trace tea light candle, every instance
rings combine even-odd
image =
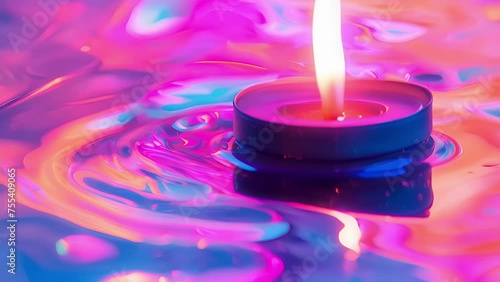
[[[345,63],[340,33],[340,0],[316,0],[313,27],[313,42],[316,72],[316,77],[304,77],[286,78],[275,81],[252,86],[239,93],[234,100],[235,115],[234,120],[234,135],[238,142],[261,153],[276,155],[286,158],[322,160],[346,160],[373,157],[404,149],[426,141],[430,136],[432,129],[432,95],[427,89],[413,84],[391,81],[356,79],[345,79]],[[332,29],[339,31],[337,37],[331,37]]]
[[[238,94],[234,101],[235,114],[234,121],[234,134],[237,141],[253,148],[258,152],[277,155],[287,158],[325,160],[344,160],[373,157],[404,149],[425,141],[429,138],[432,130],[432,97],[429,91],[416,85],[399,82],[354,79],[346,81],[345,114],[338,120],[327,120],[323,118],[320,100],[314,78],[287,78],[250,87]]]

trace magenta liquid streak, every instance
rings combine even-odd
[[[321,174],[320,168],[295,170],[296,175],[263,174],[258,167],[238,157],[232,130],[232,101],[237,92],[250,85],[283,77],[314,75],[311,41],[312,0],[229,1],[223,0],[59,1],[48,7],[41,2],[28,0],[21,4],[13,0],[0,4],[0,148],[1,185],[5,188],[8,168],[17,167],[17,276],[0,269],[0,281],[96,281],[107,282],[130,281],[443,281],[500,281],[500,181],[498,177],[500,154],[500,104],[499,41],[494,35],[500,18],[500,5],[492,1],[348,1],[343,3],[343,34],[349,76],[407,81],[429,87],[434,93],[434,149],[421,167],[410,167],[406,157],[344,168],[352,178],[327,177],[323,180],[303,178],[300,172]],[[0,203],[7,203],[7,189],[0,189]]]

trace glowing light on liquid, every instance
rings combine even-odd
[[[56,251],[59,255],[63,256],[67,254],[68,252],[68,248],[69,246],[67,242],[63,239],[56,241]]]
[[[359,243],[361,239],[362,235],[359,226],[358,221],[353,216],[340,212],[320,207],[314,206],[310,206],[305,204],[297,203],[287,203],[291,206],[299,209],[311,211],[328,215],[334,217],[340,221],[344,226],[339,232],[338,237],[339,241],[342,245],[350,250],[355,252],[356,254],[360,254],[361,251]],[[349,256],[353,257],[351,253]]]
[[[198,249],[202,250],[207,248],[208,244],[205,239],[203,239],[203,238],[199,240],[197,244]]]
[[[182,5],[178,5],[177,1],[144,0],[137,4],[133,10],[127,23],[126,28],[127,32],[135,36],[154,36],[166,31],[172,30],[181,25],[188,13],[189,9],[190,1],[185,1]]]
[[[82,46],[80,49],[80,51],[84,52],[88,52],[92,49],[90,47],[85,45],[86,46]]]
[[[340,243],[347,248],[357,253],[360,253],[360,248],[359,244],[361,237],[361,231],[358,224],[357,220],[353,217],[349,215],[331,210],[330,214],[340,220],[344,225],[344,226],[339,233],[338,236]]]
[[[108,259],[117,255],[118,251],[116,247],[107,241],[87,235],[71,235],[58,240],[55,245],[56,251],[63,259],[79,263],[90,263]]]
[[[185,239],[190,249],[207,246],[203,251],[193,250],[210,262],[235,254],[229,248],[248,247],[244,254],[234,256],[235,262],[203,265],[208,272],[193,272],[192,253],[180,251],[174,260],[165,260],[164,264],[148,264],[147,258],[133,255],[127,258],[127,272],[111,275],[123,267],[123,259],[102,261],[110,265],[108,281],[272,281],[295,265],[295,260],[277,258],[254,242],[264,239],[272,250],[282,246],[308,256],[313,252],[282,237],[290,229],[309,229],[316,222],[303,219],[301,213],[233,194],[231,181],[236,160],[221,154],[216,155],[228,159],[228,165],[220,165],[210,153],[213,137],[231,130],[230,119],[196,120],[183,130],[172,128],[173,121],[182,119],[194,107],[200,107],[200,114],[214,110],[216,104],[231,102],[235,90],[268,79],[303,71],[309,63],[297,47],[309,45],[310,29],[304,22],[304,11],[311,5],[305,1],[242,1],[253,5],[240,5],[232,12],[217,13],[209,1],[135,0],[121,1],[120,5],[78,5],[96,16],[67,17],[60,11],[69,25],[56,24],[37,38],[35,44],[21,45],[20,57],[4,51],[0,75],[3,110],[1,146],[4,171],[16,164],[19,168],[19,188],[16,195],[21,203],[37,212],[36,221],[25,221],[23,252],[29,258],[19,267],[33,273],[28,266],[34,266],[38,280],[55,281],[68,270],[66,262],[93,262],[102,258],[103,248],[86,237],[68,237],[64,220],[98,234],[120,238],[124,248],[143,242],[151,248]],[[498,65],[498,45],[491,33],[500,18],[500,8],[491,1],[448,3],[444,1],[404,1],[404,5],[390,5],[390,11],[374,2],[348,3],[354,17],[345,30],[344,47],[355,50],[350,67],[357,76],[388,79],[405,77],[435,89],[435,129],[436,152],[428,161],[433,166],[446,164],[433,171],[432,182],[435,201],[429,218],[384,217],[366,214],[354,215],[363,224],[362,249],[370,249],[356,270],[356,277],[370,277],[374,280],[497,281],[499,276],[498,221],[498,168],[500,137],[497,129],[500,116],[499,73],[492,72]],[[334,243],[358,249],[358,228],[352,219],[340,217],[345,224],[322,225],[319,231],[332,235]],[[345,275],[349,271],[327,263],[319,263],[315,271],[307,273],[309,281],[329,281],[333,275]],[[147,82],[176,82],[160,91],[148,91],[140,102],[126,98],[136,93],[130,88],[143,83],[143,76]],[[138,136],[151,136],[151,126],[167,117],[172,120],[165,124],[161,142],[141,143]],[[91,53],[105,68],[91,69],[79,61]],[[77,278],[92,273],[96,264],[70,268]],[[252,208],[251,217],[220,208],[233,206]],[[190,199],[198,195],[207,200],[202,210],[197,208]],[[232,24],[229,28],[211,23],[222,16]],[[101,24],[113,27],[93,38],[93,32]],[[79,55],[64,56],[64,47],[80,49]],[[346,261],[357,258],[355,250],[347,249],[344,255]],[[45,225],[45,214],[65,219]],[[167,76],[155,64],[172,63]],[[212,256],[220,251],[221,242],[228,243],[222,256]],[[85,180],[92,178],[101,181],[92,187]],[[99,14],[114,15],[107,24]],[[188,13],[181,11],[191,2],[195,3]],[[173,205],[194,213],[181,214]],[[384,13],[390,13],[391,21],[384,21]],[[382,271],[389,261],[392,271]],[[341,62],[335,61],[327,67],[338,67]],[[262,212],[272,216],[260,221]],[[173,204],[154,206],[153,201]],[[147,272],[135,269],[147,264]],[[151,68],[143,66],[145,61],[154,63]],[[137,35],[145,40],[129,41]],[[81,47],[83,39],[91,49]],[[59,45],[57,49],[38,47]],[[14,25],[13,34],[22,31]],[[48,58],[35,64],[39,57]],[[274,208],[284,217],[279,219]],[[111,124],[98,123],[110,119]],[[471,56],[462,56],[465,49]],[[330,27],[329,34],[338,32]],[[321,213],[333,215],[325,209]]]
[[[345,61],[341,33],[341,5],[340,0],[316,0],[314,9],[313,30],[313,45],[317,82],[322,101],[322,108],[325,119],[335,119],[343,115],[344,99],[345,71]]]
[[[122,274],[114,275],[110,277],[103,280],[101,281],[104,282],[166,282],[170,281],[169,279],[163,276],[158,277],[157,275],[151,274],[146,272],[142,272],[136,271],[138,272],[131,272]]]

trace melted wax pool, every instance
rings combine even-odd
[[[26,2],[5,1],[0,4],[0,59],[0,93],[1,203],[8,204],[7,181],[9,168],[16,168],[16,275],[6,272],[11,267],[3,263],[0,281],[98,281],[102,282],[241,281],[500,281],[500,118],[499,37],[494,34],[499,28],[500,5],[493,1],[351,1],[343,3],[343,34],[350,76],[411,81],[428,87],[435,93],[433,142],[391,158],[339,165],[282,163],[257,158],[251,162],[232,137],[232,99],[237,92],[249,85],[286,76],[313,75],[311,36],[312,1],[286,0],[252,1],[200,0],[69,1]],[[2,255],[8,254],[7,233],[2,230]],[[8,215],[4,210],[1,215],[5,223]]]

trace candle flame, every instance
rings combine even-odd
[[[313,47],[317,82],[322,101],[322,110],[325,119],[336,119],[343,116],[344,101],[345,69],[345,61],[341,35],[341,4],[340,0],[316,0],[314,8],[313,29]]]

